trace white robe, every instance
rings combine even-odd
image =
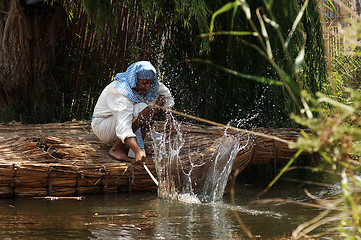
[[[114,87],[117,81],[114,81],[105,87],[100,96],[94,109],[92,124],[92,128],[95,135],[102,141],[106,143],[111,143],[115,141],[117,137],[121,139],[123,143],[127,137],[135,137],[136,136],[132,129],[132,124],[136,119],[141,111],[148,106],[146,103],[137,103],[117,92]],[[172,96],[170,91],[163,83],[159,82],[159,86],[158,95],[162,95],[165,100],[164,107],[169,108],[173,107],[174,103],[174,99]]]

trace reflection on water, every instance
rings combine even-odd
[[[186,204],[176,201],[169,201],[158,198],[156,193],[139,193],[110,195],[86,196],[85,200],[65,200],[49,201],[41,199],[0,199],[0,239],[150,239],[214,239],[244,236],[234,216],[233,211],[237,211],[246,225],[250,228],[254,235],[260,235],[264,239],[279,236],[290,236],[291,232],[301,223],[314,217],[321,210],[283,203],[263,205],[249,205],[251,199],[262,190],[254,186],[250,187],[238,186],[238,192],[236,196],[237,206],[232,206],[227,192],[222,200],[214,203],[192,204]],[[267,197],[282,197],[291,200],[307,201],[301,189],[296,188],[295,185],[281,185],[270,192]],[[332,189],[315,187],[308,190],[317,197],[320,192],[324,197],[339,194]],[[338,234],[334,232],[326,239],[331,239]]]

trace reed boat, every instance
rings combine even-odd
[[[0,197],[31,197],[54,196],[81,196],[85,194],[156,190],[157,187],[145,169],[138,164],[118,161],[109,156],[110,145],[104,144],[92,133],[90,121],[71,121],[62,123],[38,124],[31,124],[27,125],[18,123],[0,124]],[[241,172],[248,164],[262,164],[272,162],[278,163],[289,160],[297,150],[289,148],[287,143],[266,137],[243,132],[239,139],[244,142],[244,146],[238,153],[233,165],[232,174]],[[188,123],[181,123],[180,127],[185,141],[180,158],[187,158],[192,157],[202,161],[211,157],[224,134],[225,129],[220,127],[206,126]],[[299,129],[276,129],[256,128],[251,131],[272,135],[288,141],[295,141],[301,134]],[[151,156],[147,156],[146,163],[152,174],[156,176],[155,166]],[[155,128],[161,130],[163,122],[156,122]],[[151,140],[147,137],[145,144],[151,145]]]

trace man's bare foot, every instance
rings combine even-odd
[[[114,158],[117,160],[123,161],[127,161],[129,162],[131,161],[128,157],[123,150],[119,150],[119,149],[117,150],[112,148],[109,150],[109,154]]]
[[[109,151],[109,154],[114,158],[121,161],[126,161],[130,162],[131,161],[126,154],[124,150],[125,146],[119,138],[117,138],[117,139],[112,147]]]

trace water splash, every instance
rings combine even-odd
[[[227,134],[225,132],[219,144],[213,154],[211,161],[211,165],[206,173],[207,174],[204,182],[203,189],[200,196],[202,202],[211,202],[220,200],[223,196],[224,191],[230,174],[232,169],[233,163],[236,156],[240,149],[240,143],[237,138]]]
[[[176,134],[171,137],[164,132],[158,132],[153,129],[150,131],[153,142],[154,153],[154,160],[159,182],[158,191],[158,196],[163,199],[174,200],[189,203],[195,203],[214,202],[220,200],[223,196],[228,179],[232,169],[233,164],[238,152],[248,144],[241,146],[241,142],[237,136],[229,135],[225,131],[223,136],[218,144],[209,147],[206,151],[213,151],[206,159],[203,154],[195,151],[194,148],[198,143],[193,143],[193,151],[185,147],[186,140],[180,129],[180,124],[172,120],[176,130]]]

